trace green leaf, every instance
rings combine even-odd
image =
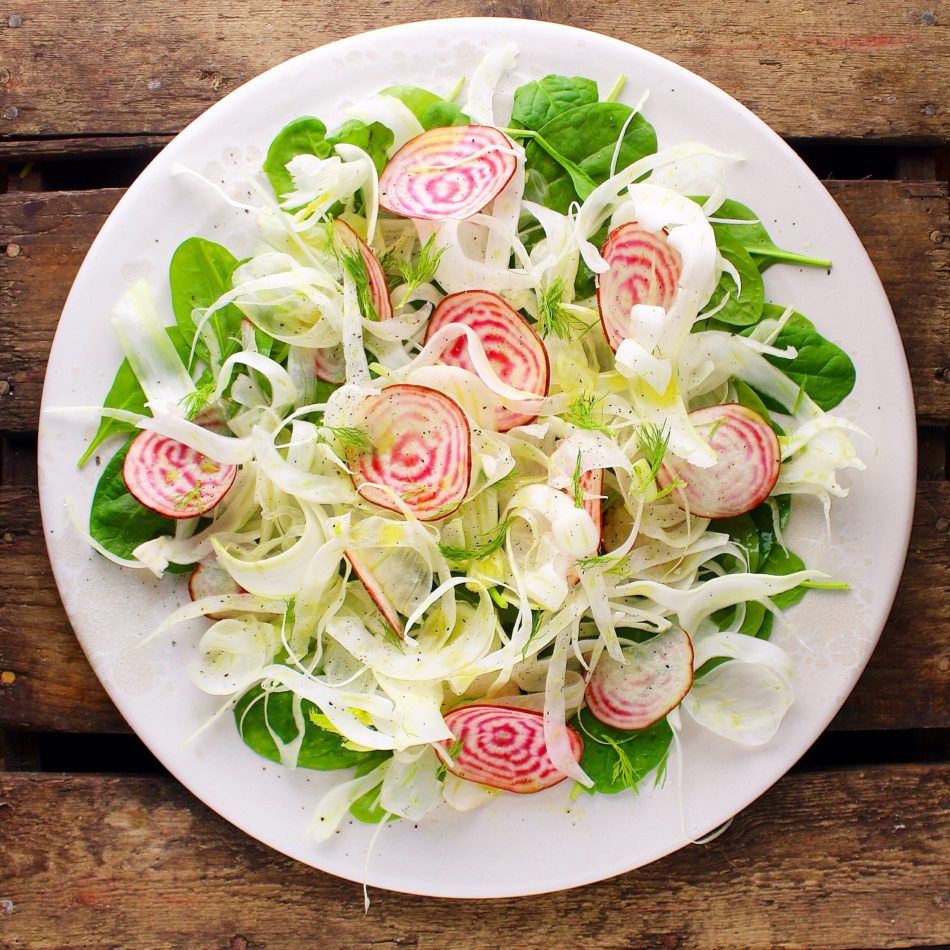
[[[293,181],[285,166],[298,154],[312,154],[322,158],[329,157],[332,150],[330,145],[326,140],[326,127],[317,117],[305,116],[294,120],[284,127],[271,143],[263,165],[263,169],[271,184],[276,196],[280,199],[294,190]]]
[[[123,359],[103,404],[107,408],[123,410],[143,415],[151,415],[145,405],[146,397],[128,361]],[[77,464],[82,467],[102,443],[113,436],[121,433],[137,431],[134,425],[104,416],[100,421],[96,434]],[[191,342],[185,340],[177,327],[169,327],[165,329],[181,359],[187,361]]]
[[[462,111],[461,107],[454,103],[446,101],[439,101],[427,109],[421,118],[421,122],[425,130],[437,128],[471,124],[471,118]]]
[[[380,787],[376,786],[354,801],[350,808],[350,813],[361,822],[372,824],[379,824],[387,814],[379,803]],[[376,759],[358,764],[354,773],[358,777],[364,775],[371,771],[385,759],[389,757],[389,753],[380,754],[375,752]],[[389,814],[389,821],[397,820],[400,816]]]
[[[577,299],[582,299],[593,296],[596,292],[596,275],[589,268],[584,260],[580,257],[575,281],[575,294]],[[588,239],[599,249],[603,246],[607,239],[610,224],[606,223]]]
[[[136,436],[131,436],[107,464],[101,475],[94,494],[90,515],[89,529],[91,536],[110,552],[122,558],[131,559],[134,551],[139,545],[162,535],[174,534],[176,521],[162,516],[142,506],[127,490],[122,474],[123,464],[130,445]]]
[[[553,118],[539,130],[545,144],[597,185],[608,179],[612,159],[623,125],[632,112],[631,108],[621,103],[595,102],[573,108]],[[550,154],[536,141],[530,141],[526,150],[528,173],[526,197],[540,202],[561,213],[565,213],[571,203],[580,197],[575,186],[579,179],[576,171],[567,168]],[[630,122],[624,135],[616,167],[618,171],[643,157],[656,151],[656,136],[654,128],[638,113]]]
[[[775,544],[760,569],[761,573],[778,576],[791,574],[805,569],[803,561],[795,554],[784,549],[780,545]],[[799,586],[785,592],[775,595],[771,598],[777,607],[784,609],[798,603],[807,594],[807,588]]]
[[[750,572],[756,572],[760,562],[760,534],[754,521],[749,513],[730,518],[718,520],[713,528],[717,532],[721,531],[729,534],[733,541],[745,549],[748,553]]]
[[[855,368],[847,353],[817,332],[811,322],[799,313],[795,312],[786,323],[773,344],[777,348],[792,346],[797,350],[797,356],[791,360],[769,355],[766,359],[781,370],[794,381],[804,388],[805,393],[823,410],[827,411],[835,407],[852,391],[856,378]],[[778,319],[785,309],[774,304],[766,304],[763,309],[763,319]]]
[[[184,359],[187,364],[197,327],[192,315],[195,308],[206,308],[232,289],[232,275],[239,262],[226,248],[215,242],[192,236],[180,244],[172,256],[169,272],[173,310],[178,328],[188,345]],[[213,329],[223,359],[241,349],[240,335],[243,316],[236,306],[229,304],[209,317],[209,324]],[[205,342],[199,337],[194,347],[195,356],[207,363],[209,356]]]
[[[739,403],[757,413],[767,422],[772,424],[770,413],[758,393],[740,379],[733,379],[733,385],[736,391],[736,397]]]
[[[764,287],[761,275],[747,251],[726,230],[720,231],[718,226],[714,226],[719,251],[736,269],[741,279],[741,289],[737,287],[732,275],[724,272],[705,310],[712,310],[719,305],[728,292],[729,298],[723,307],[714,314],[715,320],[733,326],[750,326],[762,320],[764,299]]]
[[[760,270],[764,270],[773,263],[782,262],[814,267],[827,268],[831,267],[831,261],[825,259],[809,257],[779,248],[774,242],[759,218],[751,209],[737,201],[727,199],[712,216],[715,219],[728,219],[736,221],[749,221],[749,224],[714,224],[715,230],[728,233],[751,255]],[[701,205],[707,200],[706,196],[692,198]]]
[[[373,161],[378,173],[382,171],[387,162],[389,150],[393,144],[394,139],[392,131],[387,127],[379,122],[367,123],[354,119],[346,122],[326,141],[332,146],[343,143],[355,145],[367,153]]]
[[[583,105],[597,103],[599,94],[596,81],[581,77],[569,77],[552,74],[526,84],[516,90],[511,118],[513,124],[539,132],[544,125],[565,112]]]
[[[263,692],[260,686],[255,686],[242,696],[234,710],[235,720],[243,741],[257,753],[274,762],[281,761],[277,746],[267,727],[268,723],[275,734],[284,742],[292,742],[300,734],[293,716],[293,694],[289,691],[273,692],[265,699],[259,699]],[[389,753],[355,751],[345,747],[343,736],[319,726],[311,720],[310,712],[318,712],[317,706],[303,699],[301,709],[304,726],[304,737],[299,750],[298,767],[316,770],[332,770],[370,763],[372,768],[388,757]]]
[[[400,100],[415,116],[424,126],[423,119],[427,111],[432,107],[444,101],[440,96],[424,88],[408,85],[395,85],[384,88],[378,95],[390,96]]]
[[[571,722],[582,736],[584,747],[580,765],[594,783],[589,792],[613,794],[630,788],[634,790],[641,780],[665,761],[672,739],[672,730],[665,718],[645,729],[636,731],[619,730],[601,722],[584,708]]]

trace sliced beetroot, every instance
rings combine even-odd
[[[190,597],[194,601],[207,597],[240,594],[247,593],[245,589],[236,583],[224,568],[220,566],[216,558],[212,555],[199,562],[189,577],[188,588]],[[232,619],[240,614],[236,611],[207,612],[206,617],[213,620]]]
[[[166,517],[184,519],[206,514],[222,500],[232,485],[237,473],[237,466],[223,465],[182,443],[150,431],[143,431],[131,443],[123,465],[123,479],[130,494],[146,507]]]
[[[400,510],[391,493],[396,493],[421,521],[443,518],[456,509],[464,499],[469,488],[471,468],[471,434],[466,415],[452,399],[430,388],[406,384],[397,384],[384,389],[364,401],[362,424],[372,448],[355,456],[354,484],[365,499],[389,510]],[[388,486],[389,491],[377,486]]]
[[[458,708],[446,714],[445,721],[455,739],[441,742],[446,768],[460,778],[492,787],[521,794],[537,792],[563,781],[567,776],[555,767],[548,753],[545,740],[543,714],[534,710],[486,704],[477,704]],[[572,727],[567,726],[572,752],[579,762],[583,749],[582,739]]]
[[[707,518],[728,518],[749,512],[767,498],[778,480],[780,469],[780,447],[774,430],[762,416],[745,406],[731,403],[697,409],[689,414],[690,422],[718,455],[718,461],[710,467],[702,468],[668,455],[657,476],[657,484],[664,488],[678,479],[682,484],[671,494],[676,503],[694,515]]]
[[[690,637],[678,627],[673,628],[643,643],[623,645],[622,651],[627,662],[622,664],[603,653],[586,687],[585,696],[588,709],[601,722],[622,730],[642,730],[655,723],[677,707],[691,687],[693,678],[693,650]]]
[[[651,232],[634,221],[618,227],[610,233],[601,251],[602,256],[609,266],[609,270],[599,276],[597,296],[602,325],[609,345],[615,352],[623,340],[631,335],[630,316],[632,306],[640,304],[669,308],[673,302],[681,271],[681,259],[679,253],[670,245],[665,232]]]
[[[384,270],[380,262],[372,250],[344,220],[333,219],[333,237],[338,247],[351,251],[358,249],[362,258],[368,279],[369,297],[378,320],[389,320],[393,314],[390,296]]]
[[[321,348],[313,350],[312,363],[314,373],[318,379],[331,384],[339,385],[346,382],[345,361],[342,344],[336,346]]]
[[[465,219],[480,211],[500,193],[513,175],[517,165],[512,142],[504,133],[493,127],[473,125],[433,128],[412,139],[400,148],[387,165],[380,178],[380,206],[403,217],[431,220]]]
[[[347,548],[344,553],[354,572],[365,588],[370,597],[376,605],[387,624],[400,640],[404,639],[405,633],[404,626],[396,610],[382,589],[373,573],[354,549]]]
[[[431,318],[427,329],[426,342],[445,325],[460,324],[469,327],[478,335],[492,368],[501,380],[520,390],[543,396],[548,395],[550,370],[546,348],[532,327],[501,297],[488,291],[468,290],[447,296],[440,302]],[[447,346],[441,357],[441,363],[476,372],[469,356],[467,339],[462,338]],[[497,431],[504,432],[533,421],[538,417],[499,407],[495,413]]]
[[[587,470],[580,475],[579,485],[583,494],[583,506],[592,519],[600,539],[598,547],[602,544],[603,534],[603,494],[604,472],[602,468]]]

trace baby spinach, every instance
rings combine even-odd
[[[128,361],[123,359],[103,404],[105,408],[118,409],[145,415],[151,415],[145,405],[146,397]],[[102,443],[114,435],[125,432],[135,431],[135,427],[128,423],[107,417],[103,417],[92,441],[77,463],[79,467],[83,466]],[[190,346],[190,337],[187,342],[177,327],[167,327],[166,331],[182,360],[187,362]]]
[[[732,540],[746,551],[749,563],[749,570],[755,573],[760,562],[760,535],[756,524],[750,513],[729,518],[721,519],[711,526],[711,530],[728,533]]]
[[[711,310],[718,306],[728,293],[729,299],[714,315],[715,320],[724,324],[743,327],[755,324],[762,318],[764,298],[764,287],[761,275],[747,251],[726,231],[721,231],[717,225],[714,229],[720,254],[735,267],[741,280],[741,288],[738,288],[732,275],[724,271],[706,309]]]
[[[612,158],[622,129],[633,109],[621,103],[594,102],[579,106],[557,115],[538,131],[550,151],[545,150],[537,141],[531,141],[525,150],[529,174],[525,196],[564,214],[572,202],[581,198],[576,185],[586,177],[594,184],[600,184],[609,177]],[[638,113],[630,122],[623,137],[616,168],[620,170],[641,158],[656,151],[657,143],[655,129]],[[549,151],[558,155],[563,161],[552,156]]]
[[[328,144],[335,146],[343,143],[355,145],[367,153],[373,161],[378,173],[382,171],[388,159],[388,155],[394,139],[392,131],[384,125],[378,122],[367,123],[354,119],[346,122],[331,136],[327,140]]]
[[[260,686],[254,686],[243,695],[233,710],[235,719],[244,742],[257,753],[275,762],[281,761],[278,748],[267,726],[284,742],[291,742],[298,736],[298,728],[293,716],[293,694],[289,691],[273,692],[265,699],[259,699],[263,691]],[[318,711],[316,706],[304,699],[301,705],[304,724],[304,736],[299,750],[298,767],[316,770],[331,770],[370,763],[372,768],[388,757],[389,753],[355,751],[345,747],[345,739],[341,735],[323,728],[312,721],[310,713]]]
[[[802,387],[807,395],[823,410],[827,411],[835,407],[852,391],[856,378],[856,372],[850,357],[842,349],[819,334],[808,319],[796,312],[789,318],[773,344],[778,347],[794,346],[798,354],[792,361],[769,355],[765,357]],[[785,309],[774,304],[766,304],[763,309],[763,319],[778,319]]]
[[[597,102],[599,96],[596,81],[580,77],[569,77],[552,74],[526,84],[516,90],[511,118],[513,126],[538,131],[556,117],[572,109]]]
[[[590,794],[597,793],[612,794],[628,789],[635,791],[640,781],[655,769],[660,768],[659,781],[672,739],[672,730],[665,718],[643,730],[633,731],[620,730],[600,722],[585,708],[571,722],[584,739],[584,747],[580,765],[595,784],[587,790]]]
[[[778,576],[791,574],[803,570],[805,566],[802,560],[792,552],[785,549],[775,543],[760,569],[761,573]],[[772,596],[773,603],[778,607],[783,609],[798,603],[807,592],[806,588],[799,586],[785,592]]]
[[[239,262],[226,248],[215,242],[198,237],[190,237],[180,244],[172,256],[169,273],[173,309],[177,325],[190,350],[198,327],[192,315],[195,308],[208,308],[224,294],[232,290],[232,275]],[[243,315],[234,304],[229,304],[210,316],[208,324],[213,331],[223,359],[241,349],[240,330]],[[209,359],[208,348],[200,336],[194,346],[195,355],[206,363]]]
[[[595,273],[589,268],[584,260],[580,257],[575,282],[575,293],[578,300],[595,295],[597,288]],[[588,239],[599,249],[603,246],[607,239],[610,224],[606,223]]]
[[[732,383],[736,391],[736,396],[738,403],[752,410],[757,413],[767,422],[776,428],[775,424],[772,420],[769,411],[761,398],[757,392],[741,380],[735,378]]]
[[[315,117],[305,116],[292,121],[282,129],[271,143],[263,165],[263,169],[269,180],[276,196],[281,198],[294,190],[293,179],[285,167],[295,156],[302,154],[312,154],[324,159],[330,156],[333,147],[326,141],[326,125]]]
[[[92,537],[113,554],[126,559],[132,559],[134,549],[143,543],[165,534],[174,534],[176,521],[172,519],[164,517],[144,507],[128,492],[122,474],[123,464],[130,445],[136,436],[132,435],[111,459],[102,472],[94,494],[90,515],[89,529]]]
[[[392,96],[400,100],[416,116],[425,131],[434,128],[468,124],[470,119],[456,103],[444,99],[424,88],[406,85],[395,85],[382,90],[379,95]]]
[[[815,267],[828,268],[832,265],[830,260],[810,257],[779,248],[774,242],[759,218],[751,209],[737,201],[726,199],[713,215],[713,219],[726,219],[732,221],[748,221],[748,224],[737,223],[715,224],[715,230],[726,232],[745,248],[761,271],[775,263],[782,262]],[[703,196],[692,199],[701,204],[708,199]]]
[[[441,100],[428,108],[422,116],[421,122],[425,131],[434,128],[464,125],[468,125],[471,121],[470,117],[463,112],[460,106],[452,102]]]

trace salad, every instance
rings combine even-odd
[[[783,538],[793,507],[846,495],[838,473],[863,466],[850,439],[855,426],[832,412],[855,384],[851,359],[790,306],[766,301],[762,273],[773,265],[828,268],[831,262],[779,248],[754,211],[727,196],[727,171],[737,158],[692,141],[661,147],[642,107],[621,103],[622,79],[603,98],[594,80],[548,74],[518,87],[510,114],[495,114],[495,87],[517,54],[508,44],[491,50],[467,82],[444,94],[397,84],[345,110],[349,118],[332,132],[316,117],[298,117],[279,132],[239,202],[192,170],[181,168],[245,211],[256,245],[245,260],[204,236],[185,239],[169,262],[172,314],[159,313],[149,284],[140,281],[117,303],[112,322],[124,355],[81,466],[107,442],[123,441],[99,477],[85,534],[98,553],[126,568],[188,577],[188,600],[153,635],[185,621],[208,618],[188,668],[196,688],[217,697],[249,749],[288,768],[339,770],[339,783],[315,805],[313,835],[327,839],[349,813],[363,821],[420,820],[444,803],[464,812],[505,793],[532,794],[571,779],[574,793],[619,793],[662,778],[684,714],[720,736],[750,747],[771,741],[793,700],[791,657],[770,638],[775,619],[812,589],[848,586],[804,565]]]

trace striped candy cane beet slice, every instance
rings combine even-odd
[[[361,582],[376,605],[387,624],[400,640],[404,639],[405,634],[404,625],[400,618],[398,613],[382,589],[373,573],[354,549],[344,549],[344,555],[349,562],[354,572]]]
[[[346,222],[340,219],[333,219],[333,239],[338,249],[344,249],[350,251],[359,250],[367,276],[370,302],[374,310],[374,314],[364,314],[368,319],[387,320],[392,318],[393,312],[387,283],[383,267],[373,251]],[[328,382],[334,382],[328,378]]]
[[[212,555],[200,561],[190,575],[188,585],[189,595],[194,602],[205,597],[247,593],[245,589],[236,583],[226,570],[220,566],[216,558]],[[240,616],[238,611],[218,611],[205,614],[208,619],[214,620],[231,619]]]
[[[588,709],[601,722],[622,730],[641,730],[655,723],[677,707],[691,687],[693,678],[693,649],[689,636],[677,626],[643,643],[625,645],[622,649],[627,664],[621,664],[603,653],[586,687],[585,696]]]
[[[750,511],[767,498],[777,482],[780,471],[780,448],[776,434],[767,421],[753,410],[739,404],[723,404],[695,410],[688,415],[693,425],[718,455],[718,461],[709,468],[700,468],[668,455],[657,476],[657,483],[664,488],[678,479],[682,483],[671,495],[677,504],[697,516],[715,519],[733,517]]]
[[[325,382],[338,385],[346,382],[345,361],[342,344],[336,346],[314,349],[312,359],[313,371],[317,378]]]
[[[447,769],[460,778],[492,787],[521,794],[537,792],[563,781],[567,776],[555,767],[547,751],[544,734],[544,718],[542,713],[522,708],[483,704],[475,704],[454,709],[445,716],[446,724],[453,734],[454,742],[447,740],[440,744]],[[579,762],[583,749],[582,739],[572,727],[567,726],[572,752]]]
[[[480,290],[469,290],[447,296],[439,303],[428,324],[426,342],[443,327],[450,324],[462,324],[470,328],[478,335],[491,366],[502,381],[522,391],[546,396],[549,390],[550,369],[547,350],[535,331],[509,304],[496,294]],[[441,363],[475,372],[474,365],[469,357],[467,341],[463,338],[447,346],[441,357]],[[495,414],[497,431],[502,432],[533,421],[538,417],[499,407]]]
[[[657,306],[669,309],[674,299],[682,265],[680,255],[669,243],[665,232],[651,232],[634,221],[618,227],[610,233],[601,251],[602,256],[609,266],[609,270],[599,276],[597,296],[602,325],[609,345],[615,352],[622,341],[631,335],[630,318],[631,307],[638,304]]]
[[[403,217],[431,220],[465,219],[480,211],[500,193],[513,175],[517,165],[512,141],[497,128],[472,125],[434,128],[415,137],[400,148],[387,165],[380,178],[380,206]]]
[[[394,492],[422,521],[435,520],[447,516],[461,504],[469,488],[471,469],[471,433],[465,414],[452,399],[430,388],[398,383],[367,398],[363,405],[363,425],[372,448],[355,456],[353,461],[357,470],[353,478],[358,491],[367,500],[389,510],[399,511],[399,507],[393,497]]]
[[[123,478],[129,493],[144,506],[166,517],[183,519],[205,514],[215,507],[224,497],[233,483],[237,473],[237,466],[223,465],[178,441],[150,431],[143,431],[132,442],[123,464]]]

